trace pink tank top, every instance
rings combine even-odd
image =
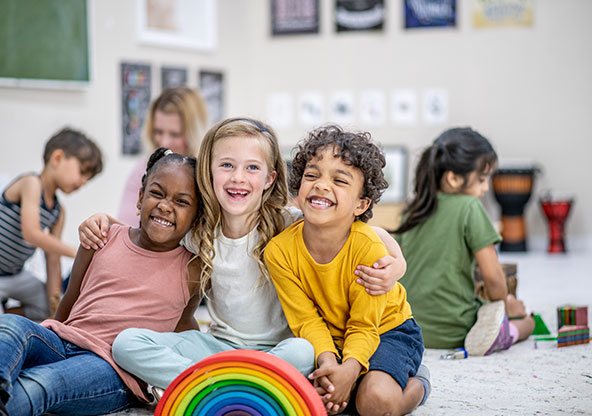
[[[54,331],[64,340],[95,353],[110,363],[133,393],[146,401],[146,397],[137,379],[116,365],[111,356],[111,346],[118,333],[127,328],[134,327],[145,328],[160,332],[173,332],[190,297],[187,285],[186,266],[192,255],[182,246],[167,252],[156,252],[143,249],[133,244],[129,237],[129,226],[112,225],[110,229],[107,243],[104,248],[95,253],[81,285],[79,297],[73,306],[68,319],[63,323],[51,319],[44,321],[42,325]]]

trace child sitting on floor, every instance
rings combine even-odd
[[[534,327],[534,319],[526,315],[523,303],[507,292],[505,275],[499,263],[494,245],[502,240],[487,215],[479,199],[488,189],[488,182],[497,162],[497,155],[488,140],[470,128],[454,128],[444,132],[422,154],[416,169],[415,186],[416,195],[405,209],[403,222],[395,232],[407,259],[408,269],[401,282],[407,290],[409,300],[414,306],[415,316],[422,329],[425,345],[429,348],[452,348],[464,346],[470,355],[486,355],[498,350],[510,348],[511,344],[529,337]],[[475,295],[473,272],[475,260],[479,266],[488,296],[493,302],[484,304]],[[508,316],[516,319],[508,322]]]
[[[137,204],[140,214],[140,228],[116,225],[110,229],[108,244],[98,252],[80,248],[75,259],[69,284],[54,318],[38,324],[20,316],[9,314],[0,315],[0,415],[82,414],[89,415],[119,411],[137,402],[134,397],[148,400],[139,381],[116,365],[111,354],[111,345],[119,332],[134,325],[159,331],[180,331],[197,327],[193,315],[198,304],[192,295],[200,290],[189,282],[187,267],[191,254],[180,245],[180,241],[191,228],[197,215],[199,199],[195,181],[195,159],[175,154],[161,147],[150,157]]]
[[[65,220],[65,212],[59,202],[56,192],[58,190],[68,194],[78,189],[102,170],[102,159],[100,149],[81,132],[66,128],[57,133],[46,143],[43,157],[45,166],[40,174],[32,173],[23,174],[8,185],[0,198],[0,299],[13,298],[21,303],[24,316],[36,321],[41,321],[54,313],[60,300],[62,283],[60,263],[60,256],[75,257],[76,249],[62,242],[61,235]],[[29,271],[23,269],[24,264],[34,253],[36,248],[42,249],[46,254],[47,281],[46,286]],[[51,232],[45,233],[46,227]]]
[[[298,336],[309,340],[314,347],[317,369],[310,376],[326,404],[327,410],[332,414],[343,411],[353,393],[358,413],[363,414],[408,414],[426,398],[429,391],[429,374],[424,374],[421,380],[415,376],[422,361],[423,347],[421,331],[413,319],[403,286],[397,283],[390,292],[381,296],[369,296],[355,281],[354,268],[359,264],[370,264],[387,254],[386,248],[371,227],[365,223],[372,215],[371,209],[387,186],[382,170],[386,159],[367,133],[357,134],[343,131],[337,126],[329,126],[312,132],[299,147],[292,163],[291,190],[295,193],[304,217],[271,240],[265,251],[265,259],[291,329]],[[352,393],[357,384],[357,392]]]

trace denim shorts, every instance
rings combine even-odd
[[[405,389],[408,379],[416,374],[419,367],[422,361],[424,348],[421,330],[418,324],[412,318],[407,320],[400,325],[380,335],[380,342],[378,348],[369,360],[369,371],[373,371],[378,370],[387,373],[396,380],[403,390]]]

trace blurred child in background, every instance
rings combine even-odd
[[[102,157],[99,148],[81,132],[66,128],[53,135],[46,144],[43,157],[44,167],[40,174],[27,173],[17,177],[5,189],[0,199],[0,299],[11,298],[20,301],[25,316],[36,321],[43,320],[55,312],[62,293],[62,282],[60,256],[75,257],[76,249],[62,242],[61,237],[65,219],[65,212],[58,199],[56,192],[59,190],[67,194],[75,191],[85,184],[102,170]],[[47,280],[45,285],[29,271],[22,269],[25,263],[34,253],[36,248],[43,249],[46,257]]]
[[[489,188],[489,180],[497,162],[497,155],[488,140],[470,128],[453,128],[442,133],[422,154],[416,169],[414,198],[404,210],[402,223],[395,232],[407,261],[407,274],[400,280],[406,289],[415,317],[422,328],[425,345],[429,348],[446,348],[465,347],[469,355],[486,355],[496,351],[509,348],[512,344],[529,336],[534,328],[534,319],[526,314],[524,304],[508,293],[505,276],[497,256],[495,245],[502,240],[487,215],[479,199]],[[475,260],[481,270],[487,295],[493,302],[484,304],[476,295],[473,275]]]

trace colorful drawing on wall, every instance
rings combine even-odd
[[[127,155],[139,154],[142,150],[141,133],[145,117],[149,107],[151,95],[151,69],[150,65],[126,63],[121,63],[121,83],[122,115],[122,154]]]
[[[391,100],[391,119],[394,124],[408,126],[416,124],[418,119],[418,101],[416,92],[411,89],[401,89],[392,91]]]
[[[332,93],[330,99],[330,108],[329,121],[342,125],[347,125],[353,123],[355,119],[354,114],[354,93],[349,90],[339,90]]]
[[[405,12],[405,28],[441,27],[452,27],[456,26],[456,0],[405,0],[404,4]]]
[[[365,90],[360,93],[360,121],[365,124],[373,126],[383,125],[386,121],[386,94],[380,90]]]
[[[532,26],[534,18],[534,0],[473,0],[473,23],[476,28],[494,27],[503,26]]]
[[[271,0],[272,35],[300,34],[315,33],[319,33],[319,4],[318,0]]]
[[[278,92],[270,94],[267,98],[267,121],[276,128],[288,128],[292,126],[294,122],[294,100],[292,94],[285,92]]]
[[[385,11],[384,0],[336,0],[335,7],[335,20],[337,32],[356,31],[379,31],[383,30],[386,12]]]
[[[224,76],[222,72],[210,71],[199,71],[199,90],[206,102],[207,107],[210,120],[213,123],[222,120],[224,117]]]
[[[162,89],[178,87],[187,85],[187,69],[183,68],[167,67],[161,67],[161,85]]]
[[[298,115],[300,123],[308,127],[313,127],[318,125],[325,121],[324,106],[324,99],[322,93],[315,91],[306,91],[299,94],[298,105]]]
[[[424,91],[423,100],[423,121],[427,124],[444,124],[448,121],[449,105],[448,92],[444,89],[428,89]]]

